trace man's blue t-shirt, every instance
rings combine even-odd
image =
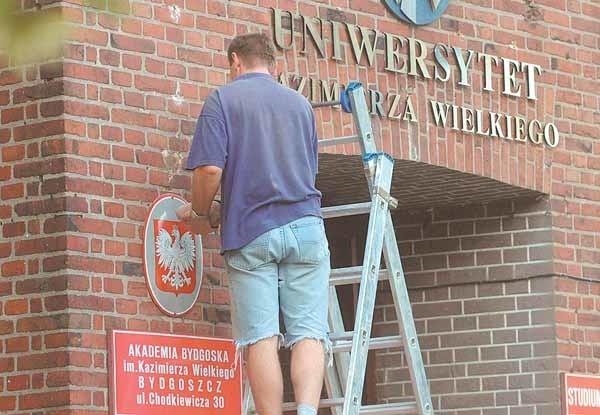
[[[278,84],[271,76],[261,73],[248,73],[211,93],[204,104],[189,153],[186,169],[193,169],[206,165],[213,165],[223,169],[222,186],[223,203],[222,212],[222,251],[241,248],[264,232],[304,216],[311,215],[320,216],[321,193],[315,187],[318,148],[314,115],[309,102],[296,91]]]

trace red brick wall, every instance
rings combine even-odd
[[[112,327],[213,336],[230,336],[228,297],[221,271],[209,268],[222,265],[216,236],[205,240],[204,262],[209,269],[204,275],[200,301],[186,317],[175,319],[162,315],[148,296],[142,269],[142,231],[148,207],[158,194],[168,191],[182,192],[190,187],[189,177],[181,168],[200,107],[200,100],[217,84],[225,83],[225,72],[197,67],[203,53],[213,62],[210,52],[198,52],[199,47],[224,48],[211,36],[194,31],[197,4],[189,3],[190,10],[182,16],[181,27],[172,21],[167,5],[137,2],[129,16],[62,3],[65,18],[75,25],[64,48],[64,58],[60,64],[13,68],[4,60],[0,67],[0,139],[2,164],[0,168],[0,335],[0,413],[57,413],[106,413],[108,404],[107,333]]]
[[[189,315],[176,320],[160,314],[147,295],[141,263],[142,227],[150,203],[159,194],[171,190],[185,195],[191,182],[182,168],[197,116],[208,93],[227,81],[227,59],[223,52],[232,36],[250,30],[271,30],[270,7],[378,28],[383,31],[480,51],[492,48],[500,56],[539,63],[543,69],[536,103],[482,92],[477,70],[471,89],[379,72],[376,68],[357,67],[351,59],[340,65],[291,51],[279,60],[279,69],[343,83],[357,78],[378,90],[412,91],[420,123],[375,120],[380,147],[400,158],[409,158],[484,176],[549,193],[549,204],[529,213],[527,206],[475,207],[460,217],[453,210],[422,213],[423,226],[399,222],[401,248],[406,260],[437,405],[452,413],[464,395],[481,386],[474,400],[486,400],[492,393],[497,410],[485,410],[485,414],[506,414],[503,404],[518,399],[508,413],[513,415],[534,405],[555,408],[556,366],[545,366],[548,343],[557,343],[560,369],[598,374],[598,286],[600,278],[600,158],[599,79],[600,42],[594,17],[600,14],[598,3],[584,0],[492,1],[453,1],[444,17],[426,28],[412,28],[390,15],[379,1],[322,2],[189,0],[137,1],[110,2],[111,10],[88,9],[71,2],[60,2],[65,18],[74,25],[60,64],[14,69],[5,59],[0,64],[0,353],[0,410],[9,414],[50,413],[106,413],[108,397],[106,370],[106,332],[112,327],[225,336],[230,335],[226,285],[216,237],[205,241],[205,273],[200,301]],[[553,149],[447,131],[433,127],[425,97],[556,122],[561,134],[561,144]],[[443,331],[449,321],[491,325],[484,330],[492,343],[475,337],[463,348],[452,339],[464,337]],[[323,138],[352,133],[351,119],[339,112],[318,111]],[[543,337],[526,342],[527,347],[508,341],[495,350],[495,331],[512,336],[529,331],[519,318],[509,327],[509,316],[526,312],[529,324]],[[491,375],[495,362],[458,361],[462,349],[471,349],[491,358],[505,352],[508,366],[521,362],[514,372]],[[556,340],[545,332],[547,303],[528,305],[530,299],[547,298],[556,286]],[[427,314],[439,301],[460,304],[446,319]],[[487,317],[485,308],[505,300],[514,307]],[[454,386],[453,396],[440,389],[446,382]],[[493,326],[498,315],[503,317],[506,327]],[[460,412],[480,414],[480,408]],[[532,257],[551,261],[531,263]]]
[[[73,329],[90,322],[90,315],[69,314],[65,292],[69,283],[66,274],[66,251],[72,247],[65,233],[66,228],[65,213],[78,209],[78,201],[86,203],[84,199],[71,197],[63,193],[64,179],[62,175],[66,164],[62,139],[64,128],[62,117],[63,86],[60,80],[61,62],[14,68],[5,55],[0,60],[0,345],[0,413],[26,412],[36,408],[67,405],[69,398],[67,388],[69,376],[68,365],[92,364],[93,354],[68,351],[69,337],[65,331],[70,325]]]
[[[559,367],[561,371],[581,373],[591,373],[596,374],[600,373],[600,287],[598,283],[582,280],[575,280],[562,276],[557,278],[555,284],[557,303],[555,311],[556,329],[559,357]]]
[[[551,218],[547,213],[548,201],[520,200],[512,202],[469,206],[452,209],[434,209],[428,212],[400,212],[396,213],[397,233],[404,262],[417,329],[435,406],[440,414],[451,415],[461,409],[470,414],[558,414],[560,410],[556,335],[554,319],[555,296],[551,254]],[[378,398],[393,400],[412,395],[409,378],[401,350],[391,349],[378,354],[377,363]],[[379,292],[375,328],[376,335],[391,335],[397,328],[397,320],[390,293],[384,282]]]

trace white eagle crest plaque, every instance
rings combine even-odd
[[[177,218],[175,210],[188,202],[176,194],[163,194],[156,199],[152,205],[145,224],[144,233],[144,265],[146,282],[152,299],[162,312],[171,316],[179,316],[184,314],[192,308],[198,298],[201,284],[202,266],[202,244],[200,235],[194,235],[188,226]]]

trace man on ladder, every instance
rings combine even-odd
[[[247,371],[257,412],[261,415],[282,415],[283,384],[278,355],[279,342],[292,349],[291,376],[299,415],[316,415],[323,382],[325,354],[330,353],[331,343],[328,336],[329,250],[321,214],[321,194],[315,187],[318,147],[314,115],[310,104],[302,95],[277,83],[271,75],[275,62],[275,49],[266,34],[245,34],[233,39],[228,49],[232,82],[214,91],[204,103],[188,157],[187,168],[193,170],[191,205],[179,216],[190,223],[195,233],[208,234],[216,224],[213,200],[221,184],[223,203],[220,208],[222,243],[230,286],[233,332],[237,348],[246,348]],[[285,337],[280,334],[279,309],[283,315],[286,328]]]

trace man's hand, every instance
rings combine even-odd
[[[199,216],[194,213],[192,209],[191,203],[187,203],[176,210],[177,217],[189,225],[195,234],[206,235],[216,230],[220,224],[220,203],[213,201],[209,211],[208,216]]]

